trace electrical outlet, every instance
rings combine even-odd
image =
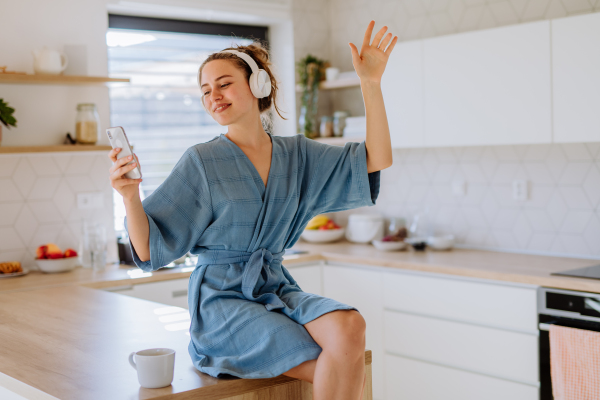
[[[512,185],[513,191],[513,199],[517,201],[526,201],[528,198],[528,181],[526,180],[514,180]]]
[[[452,192],[454,196],[460,197],[464,197],[466,194],[466,181],[453,181],[452,184]]]
[[[90,192],[86,193],[77,193],[77,205],[78,209],[96,209],[104,207],[104,198],[102,192]]]

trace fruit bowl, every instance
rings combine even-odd
[[[305,229],[301,235],[302,238],[306,241],[316,243],[323,243],[332,242],[341,239],[344,235],[345,228],[339,228],[337,229]]]
[[[372,244],[379,250],[386,251],[395,251],[404,249],[407,245],[407,243],[403,241],[390,241],[372,240]]]
[[[78,261],[78,257],[69,257],[67,258],[45,259],[35,259],[36,264],[42,272],[49,273],[64,272],[73,270],[77,265]]]

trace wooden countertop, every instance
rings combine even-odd
[[[204,400],[223,399],[261,389],[280,385],[297,380],[284,376],[266,379],[215,378],[197,371],[190,361],[188,351],[189,337],[187,328],[174,330],[159,312],[166,307],[153,302],[93,289],[72,285],[68,287],[54,287],[30,291],[0,293],[0,337],[2,341],[0,348],[0,372],[62,400],[125,399],[185,399],[200,398]],[[135,370],[129,364],[127,358],[131,352],[156,347],[173,348],[176,352],[173,384],[165,388],[147,389],[140,387]],[[365,364],[371,365],[371,351],[365,353]]]
[[[386,252],[380,251],[370,244],[356,244],[345,241],[325,244],[316,244],[299,241],[292,249],[307,250],[308,254],[284,256],[284,265],[323,260],[393,268],[398,269],[437,273],[529,284],[564,289],[600,293],[600,280],[554,276],[550,273],[600,264],[600,260],[530,255],[477,250],[455,249],[448,251],[434,251],[416,252],[412,250]],[[0,293],[44,288],[49,287],[75,285],[98,289],[189,277],[194,266],[187,266],[161,269],[148,274],[136,267],[109,264],[103,272],[95,272],[90,269],[79,267],[67,273],[46,274],[38,271],[32,271],[24,276],[0,280]]]

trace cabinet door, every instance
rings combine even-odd
[[[186,279],[176,279],[150,283],[138,284],[134,286],[134,292],[131,296],[135,297],[160,303],[179,307],[188,308],[187,296],[189,279],[185,278]]]
[[[539,389],[534,386],[522,384],[456,369],[445,367],[438,365],[385,354],[386,382],[386,400],[432,400],[449,399],[472,400],[539,400]]]
[[[529,23],[423,39],[425,122],[425,146],[452,146],[535,143],[551,143],[550,21],[538,21]]]
[[[374,399],[383,399],[383,393],[383,307],[381,291],[382,285],[382,274],[378,271],[366,268],[351,267],[330,265],[324,265],[324,295],[328,297],[357,308],[367,323],[366,338],[366,348],[372,350],[372,367],[373,395]]]
[[[390,132],[392,148],[411,147],[421,147],[425,145],[423,125],[423,92],[422,69],[422,40],[416,41],[398,42],[388,60],[385,73],[382,78],[381,86],[385,104]]]
[[[286,267],[292,276],[304,292],[323,295],[322,282],[322,265],[298,266],[296,267],[292,265],[291,267]]]
[[[555,142],[585,142],[600,141],[600,13],[587,14],[552,20],[552,55],[554,139]]]

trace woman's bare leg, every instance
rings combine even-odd
[[[364,362],[365,340],[365,333],[366,325],[363,317],[356,310],[338,310],[326,314],[304,325],[313,338],[321,346],[322,351],[315,363],[307,362],[283,374],[300,378],[309,375],[314,364],[313,379],[313,400],[361,400],[366,380]]]

